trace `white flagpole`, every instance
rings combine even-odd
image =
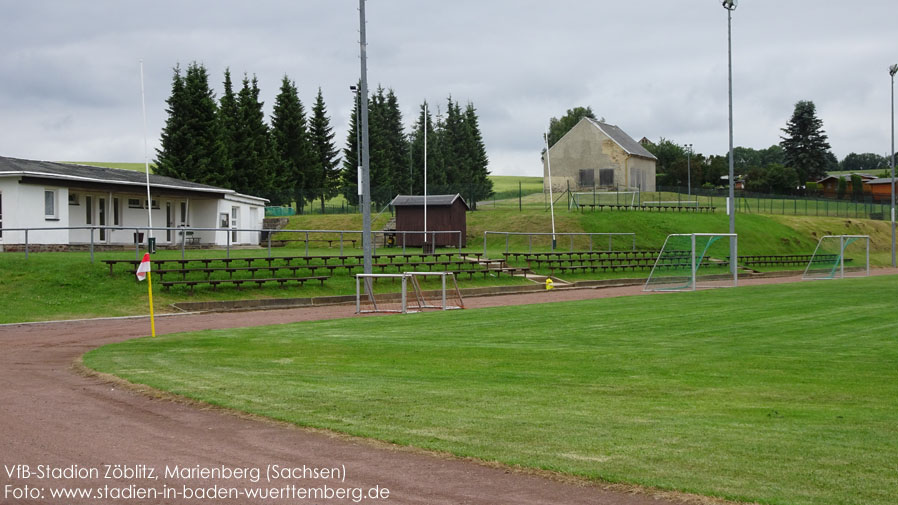
[[[424,107],[424,121],[423,125],[424,129],[424,242],[427,243],[427,208],[427,105],[425,100]]]
[[[548,134],[546,130],[545,136],[546,152],[546,160],[549,182],[550,204],[552,231],[552,250],[555,250],[556,246],[555,224],[554,213],[554,204],[552,184],[551,173],[551,168],[549,152]]]
[[[147,200],[148,222],[148,238],[153,237],[152,222],[152,216],[151,212],[152,206],[152,202],[150,192],[149,167],[148,156],[147,128],[144,83],[143,61],[139,59],[141,88],[141,98],[143,122],[144,142],[144,153],[146,180]]]

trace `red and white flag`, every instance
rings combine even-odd
[[[147,252],[143,258],[136,272],[137,278],[140,281],[144,281],[146,277],[148,272],[150,272],[150,256]]]

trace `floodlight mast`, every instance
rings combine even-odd
[[[370,199],[370,170],[368,116],[368,94],[367,77],[365,4],[365,0],[359,0],[360,28],[360,94],[360,103],[361,131],[360,144],[362,164],[362,191],[363,229],[362,237],[363,247],[363,266],[365,274],[372,274],[372,245]]]
[[[735,234],[735,207],[734,184],[734,153],[733,130],[733,103],[732,80],[732,32],[731,27],[732,11],[737,7],[737,0],[723,0],[722,5],[728,12],[728,81],[729,115],[729,164],[728,179],[729,187],[727,208],[729,215],[729,234]],[[731,258],[735,256],[736,245],[735,241],[732,237],[730,240],[730,254]],[[735,270],[735,263],[731,261],[731,269]]]

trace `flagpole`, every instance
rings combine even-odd
[[[151,273],[149,270],[147,273],[147,278],[149,298],[149,302],[151,323],[151,335],[154,339],[156,335],[155,328],[154,314],[153,305],[153,299],[152,288]]]
[[[144,143],[144,155],[146,179],[147,200],[148,222],[148,246],[151,242],[150,238],[154,237],[153,236],[152,212],[151,214],[152,202],[150,192],[149,167],[148,156],[147,127],[144,84],[143,61],[139,59],[141,90],[141,100],[143,121]]]
[[[423,211],[424,215],[424,242],[426,247],[427,239],[427,104],[425,100],[424,107],[424,181],[424,207]]]
[[[549,185],[549,192],[550,208],[552,228],[552,250],[554,251],[556,247],[556,236],[554,212],[554,204],[550,161],[549,152],[550,147],[548,141],[548,133],[546,130],[545,134],[546,154],[545,152],[546,160],[546,164],[548,173]]]

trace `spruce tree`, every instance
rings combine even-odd
[[[803,187],[807,181],[822,179],[831,162],[830,154],[830,147],[820,119],[816,115],[816,111],[814,103],[810,101],[799,101],[795,106],[793,116],[782,131],[786,134],[780,144],[783,148],[786,165],[795,169],[799,177],[798,183]]]
[[[226,157],[220,134],[215,96],[208,83],[208,75],[205,67],[195,62],[189,65],[185,75],[181,77],[179,67],[175,66],[172,84],[172,94],[167,101],[169,115],[162,133],[161,149],[157,150],[156,171],[160,174],[200,183],[221,186],[227,183],[227,176],[222,169]]]
[[[320,198],[322,213],[325,213],[325,201],[337,195],[340,173],[338,168],[339,164],[338,151],[333,141],[335,136],[331,127],[321,89],[319,86],[309,130],[311,142],[312,157],[311,174],[315,174],[312,178],[316,185],[310,192]]]
[[[493,192],[492,181],[489,177],[488,158],[479,125],[479,121],[473,103],[469,102],[466,107],[463,118],[466,135],[466,148],[468,152],[468,157],[470,164],[470,182],[472,186],[470,203],[472,208],[476,208],[476,202],[481,199],[487,199]]]
[[[314,193],[309,191],[309,184],[314,188],[316,183],[312,174],[313,160],[305,111],[294,83],[285,75],[282,80],[280,91],[275,100],[271,122],[271,131],[272,147],[275,157],[281,168],[283,184],[280,193],[283,200],[288,203],[292,198],[296,203],[297,209],[301,211],[306,201],[312,199]]]
[[[358,176],[359,156],[358,145],[359,123],[358,111],[359,101],[356,97],[351,113],[349,129],[347,135],[345,146],[343,150],[343,160],[341,174],[342,195],[353,205],[358,204]]]
[[[421,106],[419,115],[409,139],[411,158],[411,195],[423,195],[424,185],[425,129],[426,127],[428,179],[429,192],[445,185],[444,173],[440,170],[438,157],[435,153],[438,142],[432,119],[432,114],[425,101]]]
[[[377,90],[372,96],[369,102],[369,171],[371,199],[378,207],[385,205],[391,200],[394,194],[391,177],[393,170],[390,164],[390,153],[391,145],[387,126],[388,122],[386,99],[383,88],[379,86]]]
[[[383,103],[384,134],[387,145],[386,156],[386,163],[390,172],[390,177],[392,193],[389,197],[391,199],[397,194],[405,193],[411,190],[411,175],[409,171],[409,151],[408,140],[404,131],[402,117],[397,98],[393,90],[389,89]]]
[[[244,75],[242,88],[237,96],[237,104],[239,121],[235,137],[237,152],[234,159],[235,191],[269,199],[274,203],[280,203],[284,197],[278,190],[288,183],[284,172],[278,167],[273,167],[273,151],[270,145],[268,128],[264,121],[263,104],[259,99],[258,81],[254,75],[252,82]]]
[[[224,154],[222,165],[223,172],[226,177],[225,187],[232,188],[234,184],[233,180],[234,176],[233,171],[234,161],[237,151],[235,133],[239,123],[239,118],[236,97],[233,88],[230,71],[227,67],[225,70],[223,85],[224,91],[219,101],[218,113],[217,117],[219,125],[219,132]]]
[[[189,144],[186,125],[187,121],[186,114],[186,107],[184,95],[184,79],[181,73],[180,68],[177,64],[173,70],[171,93],[166,101],[167,105],[166,112],[168,116],[161,133],[161,148],[157,150],[154,173],[160,175],[182,179],[186,179],[188,175],[185,170],[187,166],[186,162],[189,157]]]

